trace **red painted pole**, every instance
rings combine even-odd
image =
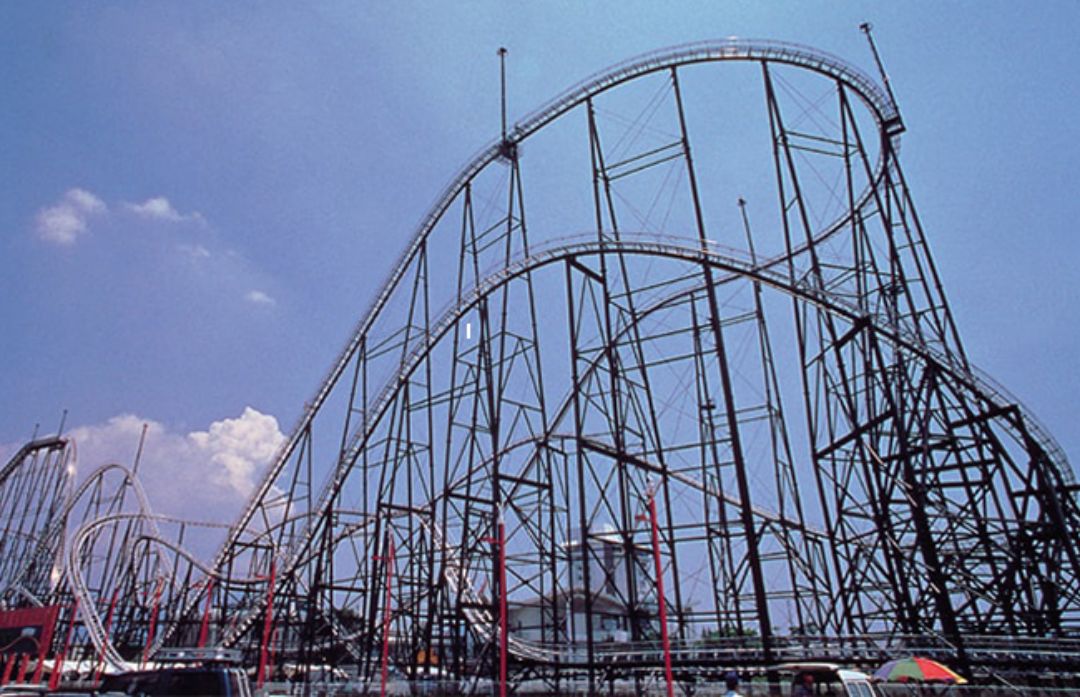
[[[76,598],[72,604],[71,617],[65,636],[62,650],[58,656],[54,659],[54,664],[48,685],[50,690],[54,690],[58,687],[63,670],[63,666],[69,651],[74,626],[78,611],[78,599]],[[38,667],[35,673],[33,681],[36,683],[40,681],[41,673],[43,666],[43,660],[46,647],[42,647],[42,649],[39,653]]]
[[[30,658],[30,654],[20,654],[21,658],[16,678],[16,682],[20,683],[24,682]]]
[[[270,679],[274,677],[273,667],[276,663],[277,655],[276,648],[279,644],[280,633],[280,628],[275,627],[273,631],[270,644],[268,668],[270,675]]]
[[[386,578],[383,626],[383,643],[381,661],[381,697],[386,697],[388,677],[389,644],[391,620],[392,588],[392,579],[395,560],[395,550],[393,538],[388,535],[387,546],[387,553],[383,561],[386,567]]]
[[[267,668],[268,658],[268,646],[272,632],[273,624],[273,609],[275,574],[275,560],[271,559],[267,598],[266,612],[262,637],[260,648],[260,656],[257,677],[257,687],[261,688],[265,681],[265,672]]]
[[[201,625],[197,643],[198,648],[204,647],[208,638],[210,612],[212,604],[214,585],[214,581],[213,577],[209,577],[207,583],[207,599]]]
[[[44,652],[39,652],[36,663],[35,669],[31,678],[30,682],[34,684],[39,684],[41,681],[44,669]],[[53,684],[53,675],[59,675],[59,671],[55,665],[51,673],[49,682],[50,686]],[[59,660],[62,665],[63,656],[61,655],[59,659],[54,659],[54,663]],[[56,688],[50,687],[51,690]]]
[[[109,634],[115,608],[118,598],[119,588],[114,590],[103,627],[106,641],[108,641]],[[104,669],[104,655],[99,656],[95,672],[95,683],[99,682]]]
[[[16,661],[17,663],[18,654],[11,654],[6,662],[2,677],[0,677],[0,685],[7,684],[10,680]]]
[[[34,684],[39,684],[41,681],[44,668],[44,660],[45,656],[44,651],[39,651],[36,662],[35,669],[31,678],[30,682]],[[52,675],[58,675],[58,671],[55,667],[50,676],[50,686],[52,683]]]
[[[159,609],[160,598],[162,593],[164,579],[159,578],[155,590],[148,626],[148,633],[147,640],[142,659],[141,666],[145,666],[145,664],[148,660],[151,648],[155,637],[157,617]]]
[[[667,623],[667,616],[663,580],[663,574],[660,551],[659,528],[655,499],[655,492],[650,488],[648,500],[652,531],[652,543],[656,577],[656,583],[658,596],[660,625],[665,667],[665,675],[667,686],[667,697],[674,697],[670,647]]]
[[[506,548],[505,523],[502,509],[500,506],[498,522],[499,572],[500,598],[500,682],[499,691],[500,697],[506,697],[507,685],[508,622],[507,597]]]

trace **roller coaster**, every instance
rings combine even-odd
[[[1061,449],[1028,409],[968,360],[898,157],[904,123],[887,81],[816,49],[778,42],[729,39],[680,46],[636,57],[580,82],[520,120],[458,171],[427,212],[212,561],[184,551],[198,524],[157,516],[130,470],[110,463],[75,481],[69,439],[59,436],[27,443],[0,472],[0,600],[7,609],[58,607],[48,655],[103,671],[147,664],[164,648],[199,645],[240,649],[261,682],[289,666],[347,665],[353,679],[374,685],[390,666],[408,681],[452,678],[462,691],[490,692],[492,684],[586,685],[591,693],[620,680],[641,691],[664,675],[684,692],[733,668],[763,670],[784,660],[831,660],[866,665],[915,652],[941,658],[973,677],[1080,676],[1080,512],[1073,470]]]

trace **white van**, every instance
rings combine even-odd
[[[777,665],[773,669],[786,679],[785,683],[789,691],[785,694],[789,695],[806,674],[813,678],[814,694],[821,697],[881,697],[881,693],[875,688],[869,675],[861,671],[844,668],[836,664],[804,662],[806,663],[788,663]]]

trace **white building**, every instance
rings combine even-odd
[[[651,547],[634,543],[632,538],[624,540],[624,535],[608,525],[598,532],[590,532],[588,539],[588,588],[594,593],[622,599],[626,602],[635,597],[639,603],[650,598],[655,605],[655,592],[651,571],[654,565]],[[571,587],[577,590],[585,590],[586,565],[584,561],[586,546],[582,544],[580,531],[576,531],[574,538],[565,545],[570,571]]]
[[[588,617],[591,608],[593,640],[597,642],[626,642],[632,639],[632,620],[636,613],[638,623],[649,623],[657,614],[656,593],[652,578],[653,558],[651,548],[625,540],[621,534],[609,526],[588,536],[588,588],[586,584],[585,547],[582,543],[580,531],[563,548],[568,566],[567,581],[570,587],[560,589],[557,593],[508,603],[508,625],[512,634],[524,640],[545,643],[561,643],[569,638],[572,643],[585,643],[588,636]]]
[[[593,595],[590,600],[579,590],[562,592],[555,597],[535,598],[524,602],[508,602],[508,626],[512,635],[527,641],[548,644],[564,643],[565,637],[571,637],[571,643],[586,643],[588,635],[587,604],[591,602],[594,642],[630,642],[630,616],[624,603],[605,595]]]

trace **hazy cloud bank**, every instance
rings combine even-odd
[[[285,439],[274,417],[247,406],[240,416],[215,421],[204,431],[178,432],[161,423],[131,414],[118,415],[101,424],[77,427],[69,432],[76,445],[79,476],[84,476],[101,465],[111,462],[132,466],[144,423],[147,429],[146,441],[137,473],[156,512],[188,518],[230,523],[251,495],[265,468]]]

